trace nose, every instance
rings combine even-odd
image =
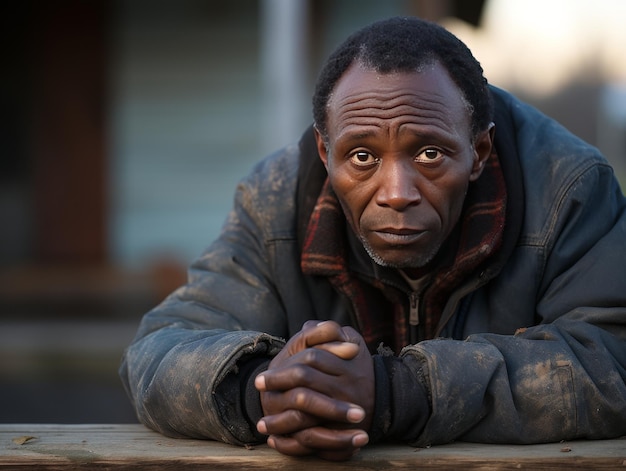
[[[379,185],[376,195],[376,202],[379,206],[388,207],[396,210],[401,211],[411,206],[419,204],[422,198],[421,194],[418,188],[419,172],[409,163],[402,161],[384,161],[378,173]]]

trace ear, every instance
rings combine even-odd
[[[470,177],[470,181],[474,181],[479,178],[489,157],[491,154],[493,146],[495,131],[495,125],[492,121],[489,125],[487,129],[479,133],[474,143],[474,160]]]
[[[316,126],[314,126],[314,131],[318,152],[319,156],[325,167],[328,172],[328,150],[325,139],[321,134]]]

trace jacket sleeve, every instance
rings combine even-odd
[[[422,434],[411,441],[417,445],[444,443],[455,439],[492,443],[536,443],[585,438],[611,438],[626,434],[626,212],[624,199],[608,165],[590,162],[576,169],[576,176],[562,186],[563,190],[554,200],[541,227],[545,229],[520,241],[514,258],[533,261],[517,264],[533,267],[533,272],[525,271],[525,283],[534,287],[511,287],[512,292],[535,293],[535,299],[510,299],[481,304],[482,309],[491,309],[493,316],[504,315],[505,310],[521,310],[518,306],[534,306],[534,312],[524,318],[534,318],[534,324],[520,327],[514,335],[476,333],[463,341],[441,339],[422,342],[404,349],[402,356],[417,359],[424,365],[432,398],[432,413]],[[504,282],[515,283],[522,278],[503,276]],[[489,298],[489,285],[482,296]]]
[[[237,374],[240,363],[256,357],[270,358],[276,354],[284,344],[282,338],[287,336],[284,310],[272,282],[271,265],[268,261],[265,223],[274,211],[285,211],[284,204],[263,204],[263,212],[257,208],[257,203],[271,203],[271,193],[259,198],[260,189],[267,181],[276,186],[281,183],[262,169],[238,186],[234,205],[220,236],[190,268],[188,283],[176,291],[143,318],[135,338],[124,354],[120,374],[140,421],[165,435],[215,439],[234,444],[250,443],[258,440],[248,423],[242,417],[240,421],[226,420],[220,410],[216,389],[227,375]]]

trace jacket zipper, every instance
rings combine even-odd
[[[420,320],[419,318],[420,296],[418,292],[412,291],[409,296],[409,336],[410,344],[416,344],[419,340],[419,334],[418,332]]]
[[[410,301],[410,305],[409,324],[413,326],[419,326],[419,303],[420,299],[419,293],[415,292],[411,292],[409,296]]]

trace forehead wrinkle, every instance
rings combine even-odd
[[[337,136],[352,134],[356,137],[360,136],[367,137],[373,134],[373,130],[363,129],[370,127],[375,127],[399,134],[407,126],[416,126],[423,128],[423,132],[417,132],[413,129],[409,131],[415,134],[424,135],[436,133],[442,133],[450,135],[459,134],[456,125],[462,125],[450,120],[448,115],[440,110],[421,110],[417,113],[414,107],[407,105],[401,105],[396,108],[401,112],[395,113],[391,116],[369,115],[362,112],[368,108],[351,110],[342,114],[341,118],[335,127],[341,130]],[[393,107],[385,111],[395,110]]]
[[[350,107],[364,102],[364,108],[370,107],[366,104],[372,102],[376,103],[376,107],[383,109],[391,109],[397,106],[397,102],[402,101],[406,103],[412,103],[419,102],[423,105],[438,106],[443,104],[445,96],[433,93],[424,93],[408,88],[403,89],[395,89],[383,91],[374,91],[358,92],[337,100],[336,104],[337,108]],[[330,106],[336,95],[329,102]]]
[[[445,106],[445,99],[442,95],[430,93],[421,93],[409,88],[395,89],[383,92],[371,91],[353,94],[340,99],[335,104],[335,117],[342,126],[352,125],[355,120],[377,126],[385,126],[384,121],[395,121],[404,117],[408,125],[413,122],[418,125],[433,125],[444,129],[449,132],[456,133],[452,126],[462,124],[450,114],[449,106]],[[464,104],[460,103],[459,110],[467,111]]]

